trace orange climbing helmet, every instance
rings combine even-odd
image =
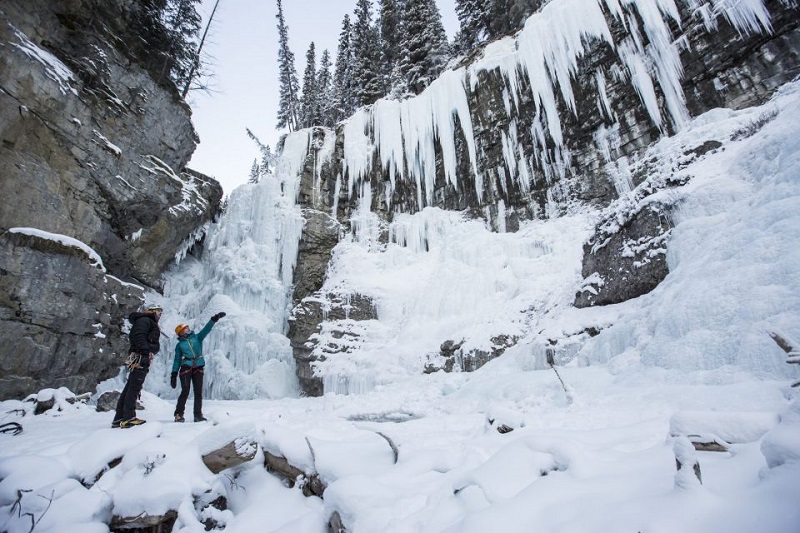
[[[175,332],[180,338],[184,334],[188,334],[190,328],[188,324],[180,324],[175,328]]]

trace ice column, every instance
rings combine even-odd
[[[303,223],[301,212],[296,202],[301,170],[310,148],[311,130],[303,130],[287,137],[275,174],[262,178],[261,183],[239,186],[230,196],[226,210],[218,222],[209,228],[201,260],[189,258],[167,275],[164,299],[165,314],[162,318],[162,329],[171,333],[171,339],[163,343],[165,358],[154,370],[169,374],[175,345],[173,329],[176,324],[186,322],[197,332],[215,312],[225,311],[228,315],[216,325],[203,344],[206,362],[205,393],[209,398],[230,399],[294,396],[298,391],[291,348],[285,335],[291,306],[292,280]],[[170,395],[175,393],[164,387],[160,392]]]

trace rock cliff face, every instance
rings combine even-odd
[[[161,272],[195,237],[199,228],[216,214],[222,194],[218,182],[184,168],[198,143],[188,108],[168,81],[156,80],[152,60],[130,43],[140,42],[132,18],[139,3],[92,0],[6,0],[0,7],[0,233],[0,398],[17,396],[44,386],[65,385],[75,389],[86,389],[117,372],[128,341],[123,337],[124,317],[142,302],[143,289],[120,279],[159,289]],[[92,266],[84,251],[48,237],[15,233],[12,228],[30,228],[75,239],[100,255],[107,271]]]
[[[0,236],[0,334],[3,338],[0,354],[0,398],[21,397],[43,388],[67,387],[71,390],[92,391],[98,382],[116,374],[128,348],[123,325],[129,310],[137,308],[142,302],[142,288],[122,281],[106,273],[81,249],[38,236],[7,232]]]
[[[674,14],[656,10],[665,23],[660,33],[653,30],[653,19],[630,4],[611,14],[608,7],[599,9],[603,31],[579,34],[580,45],[567,39],[552,48],[554,54],[574,52],[563,65],[544,58],[541,77],[550,77],[545,87],[533,73],[521,74],[539,64],[524,60],[496,60],[497,56],[536,52],[536,46],[550,46],[537,40],[532,47],[523,33],[470,55],[456,71],[447,73],[418,98],[430,102],[431,145],[404,131],[393,148],[386,119],[397,116],[396,130],[404,128],[414,105],[379,102],[336,129],[333,157],[307,166],[301,199],[310,222],[335,211],[338,222],[345,231],[358,204],[358,190],[368,184],[374,212],[390,222],[395,212],[415,212],[429,205],[482,217],[497,231],[516,231],[521,220],[554,217],[587,206],[601,209],[647,180],[654,179],[641,193],[654,195],[660,187],[680,186],[670,177],[681,161],[663,161],[646,150],[657,140],[674,132],[687,119],[719,106],[737,109],[765,102],[778,87],[796,77],[800,67],[800,10],[795,3],[767,0],[764,11],[752,11],[746,21],[734,10],[723,15],[710,4],[680,1]],[[595,234],[585,246],[583,273],[586,280],[574,303],[580,307],[621,302],[652,290],[668,274],[665,256],[670,230],[670,205],[652,204],[646,209],[629,212],[621,225],[600,217]],[[309,307],[329,307],[324,294],[310,294],[323,283],[316,274],[312,283],[305,272],[324,272],[323,263],[335,241],[333,233],[323,240],[316,238],[319,224],[309,223],[303,241],[318,243],[313,252],[301,250],[296,276],[298,305],[293,320],[293,346],[306,393],[319,394],[322,384],[313,382],[309,356],[314,347],[308,336],[326,325],[321,313],[309,311]],[[721,147],[715,140],[685,149],[689,160]],[[458,353],[466,368],[473,369],[495,355]],[[431,368],[454,366],[446,347],[453,339],[443,339],[442,359]],[[436,107],[464,92],[464,104],[443,110]],[[543,18],[557,12],[556,2],[542,8]],[[359,145],[358,157],[347,151],[354,143]],[[548,90],[554,107],[546,106]],[[313,269],[302,266],[309,262],[318,263]]]

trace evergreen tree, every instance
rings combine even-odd
[[[466,53],[477,45],[485,41],[490,35],[489,27],[490,23],[490,12],[492,5],[492,0],[455,0],[455,11],[460,23],[460,29],[455,39],[455,45],[459,53]]]
[[[260,177],[268,176],[273,174],[273,169],[276,164],[277,155],[273,154],[270,145],[261,145],[261,149],[262,157],[259,166]]]
[[[277,0],[278,12],[276,16],[278,21],[279,45],[278,55],[280,92],[276,127],[281,128],[286,127],[291,131],[295,131],[298,127],[298,81],[295,66],[294,56],[288,45],[288,28],[285,22],[282,7],[282,0]]]
[[[353,90],[352,74],[353,68],[353,56],[351,44],[351,36],[352,30],[349,15],[345,15],[342,25],[337,51],[337,55],[333,87],[334,107],[332,117],[334,124],[351,115],[355,109]]]
[[[355,45],[356,41],[356,26],[353,20],[350,26],[350,33],[349,40],[350,46],[349,65],[348,67],[350,75],[350,103],[353,111],[359,106],[358,99],[358,81],[356,77],[358,68]]]
[[[200,0],[138,0],[127,4],[130,16],[129,24],[137,28],[138,37],[127,44],[131,52],[151,74],[156,81],[163,84],[171,83],[182,88],[188,79],[193,66],[197,59],[197,38],[202,20],[195,9]]]
[[[168,32],[162,20],[162,14],[165,10],[167,5],[166,0],[142,0],[131,4],[131,25],[137,28],[139,38],[132,40],[131,47],[145,62],[146,68],[159,83],[168,79],[172,66],[172,61],[169,51],[170,46]]]
[[[179,87],[183,87],[188,81],[195,62],[197,45],[196,40],[201,26],[202,20],[196,9],[199,0],[169,0],[162,15],[170,43],[168,52],[173,60],[170,75],[173,82]]]
[[[398,9],[398,0],[380,0],[380,14],[379,18],[380,28],[381,70],[382,80],[384,88],[384,93],[388,93],[392,88],[397,80],[392,76],[396,71],[396,67],[402,55],[401,38],[401,18]]]
[[[247,135],[255,142],[258,147],[261,154],[261,162],[255,161],[253,167],[257,167],[259,179],[272,174],[276,161],[276,156],[273,154],[269,145],[264,145],[252,131],[248,128],[246,128]],[[252,167],[251,169],[251,177],[252,175]]]
[[[432,74],[435,79],[446,67],[452,55],[452,49],[443,25],[441,14],[436,4],[435,0],[428,0],[430,17],[429,22],[429,29],[432,39],[431,47],[432,67],[433,67]]]
[[[548,0],[455,0],[455,8],[460,24],[460,29],[456,37],[455,44],[461,54],[467,52],[472,48],[486,41],[512,34],[522,28],[527,18],[546,4]]]
[[[260,179],[260,167],[257,160],[255,158],[251,167],[248,183],[253,184],[257,184]]]
[[[491,39],[509,35],[519,30],[523,27],[525,20],[533,13],[546,3],[546,0],[489,0],[489,5],[487,9],[488,31],[488,37]]]
[[[204,68],[206,63],[203,58],[205,43],[214,22],[215,16],[221,0],[215,0],[215,2],[193,55],[191,63],[182,91],[181,96],[185,99],[189,91],[193,89],[209,90],[208,79],[213,75]]]
[[[317,81],[315,51],[315,45],[312,41],[306,55],[306,68],[304,72],[302,96],[300,103],[300,127],[304,128],[313,126],[319,124],[319,97],[317,87]]]
[[[402,72],[401,61],[398,61],[393,70],[390,77],[391,83],[390,94],[393,99],[401,99],[413,95],[413,93],[409,87],[405,77]]]
[[[316,80],[317,96],[317,114],[319,118],[319,124],[324,126],[331,127],[334,125],[333,114],[333,101],[331,71],[331,64],[330,55],[327,49],[323,51]]]
[[[418,94],[425,88],[441,73],[450,57],[450,49],[441,19],[441,15],[433,0],[406,0],[403,22],[404,31],[403,52],[403,57],[400,63],[400,71],[408,87],[413,93]]]
[[[358,0],[355,14],[356,18],[353,28],[353,38],[352,45],[355,69],[352,75],[356,106],[360,106],[372,104],[384,94],[382,77],[380,71],[380,57],[379,34],[377,26],[372,21],[372,12],[371,0]]]

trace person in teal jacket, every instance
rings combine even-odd
[[[191,386],[194,392],[194,422],[200,422],[208,420],[202,414],[202,400],[203,378],[205,362],[202,349],[202,343],[217,321],[225,316],[224,311],[212,316],[209,321],[198,333],[194,333],[188,324],[180,324],[174,329],[179,339],[175,349],[175,354],[170,381],[171,387],[176,389],[178,376],[180,377],[181,389],[174,414],[174,422],[184,422],[184,410]]]

